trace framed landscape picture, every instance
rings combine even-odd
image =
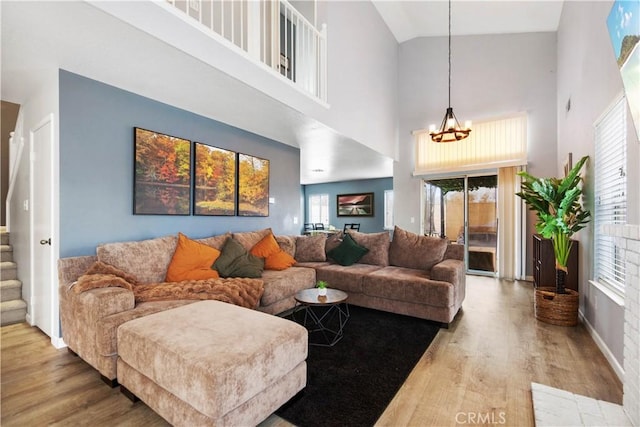
[[[134,127],[135,162],[134,167],[134,214],[171,215],[190,215],[191,179],[191,141],[152,131]]]
[[[200,143],[194,141],[195,167],[193,201],[193,215],[209,215],[234,216],[236,212],[236,152],[214,147]]]
[[[337,195],[337,216],[374,216],[374,193],[370,193],[361,193]]]
[[[269,160],[259,158],[254,156],[243,154],[238,154],[238,216],[261,216],[265,217],[269,215]]]
[[[622,79],[625,93],[638,138],[640,138],[640,2],[627,0],[615,0],[607,20],[607,26]]]

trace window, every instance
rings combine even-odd
[[[595,186],[594,194],[595,258],[595,280],[619,294],[624,294],[625,272],[624,254],[616,244],[615,237],[604,235],[601,228],[606,225],[617,225],[626,223],[626,202],[627,194],[626,171],[626,131],[627,127],[626,118],[625,98],[623,97],[595,123],[595,174],[594,178]]]
[[[394,201],[393,203],[393,190],[384,190],[384,229],[393,229],[394,225],[393,214]]]
[[[523,165],[527,164],[527,114],[516,114],[512,116],[490,121],[474,123],[472,130],[468,138],[460,141],[448,143],[437,143],[432,141],[427,130],[413,131],[416,141],[416,151],[414,175],[425,175],[444,174],[454,172],[473,171]]]
[[[322,223],[328,226],[329,222],[329,194],[317,194],[315,195],[310,195],[308,199],[309,207],[308,222],[313,223]]]

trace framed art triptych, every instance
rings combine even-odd
[[[227,216],[269,216],[269,182],[270,164],[269,160],[200,143],[136,127],[134,131],[134,170],[133,213],[139,215],[188,215]]]
[[[139,128],[135,128],[134,210],[134,214],[181,215],[190,215],[191,174],[191,141]]]

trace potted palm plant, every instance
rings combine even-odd
[[[571,238],[575,233],[584,228],[590,219],[590,211],[583,208],[581,197],[582,193],[582,178],[579,173],[589,157],[584,155],[564,178],[537,178],[523,171],[518,173],[523,179],[521,186],[522,190],[515,194],[523,199],[530,209],[537,213],[536,231],[545,238],[552,240],[555,258],[556,278],[555,288],[544,288],[536,289],[535,297],[536,301],[536,317],[549,323],[560,324],[577,324],[578,295],[573,291],[565,289],[564,285],[567,272],[567,263],[573,242]],[[551,311],[561,311],[561,317],[566,314],[567,318],[558,320],[554,318],[559,314],[550,312],[551,319],[545,318],[543,314],[539,315],[543,303],[548,305],[553,302],[555,306]],[[571,308],[557,306],[567,300],[571,301]]]

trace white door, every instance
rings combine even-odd
[[[30,132],[31,178],[31,282],[31,323],[39,328],[50,337],[56,337],[58,329],[57,310],[53,310],[57,305],[57,282],[54,276],[55,271],[53,249],[51,244],[53,235],[53,198],[52,155],[54,140],[54,126],[53,115],[49,115],[35,128]]]

